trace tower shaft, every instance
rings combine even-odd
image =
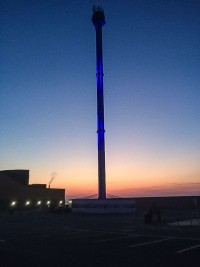
[[[96,31],[96,71],[97,93],[97,125],[98,147],[98,187],[99,199],[105,199],[106,197],[106,185],[105,162],[105,140],[104,117],[104,106],[103,83],[103,64],[102,41],[102,27],[105,23],[105,19],[103,10],[98,7],[93,9],[93,15],[92,20],[94,24]]]

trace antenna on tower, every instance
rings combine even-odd
[[[49,189],[51,185],[51,184],[55,178],[57,174],[58,173],[54,172],[53,171],[52,176],[49,182],[48,187]]]

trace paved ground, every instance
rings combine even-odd
[[[38,212],[37,214],[27,213],[23,215],[16,214],[12,215],[0,214],[0,267],[21,266],[60,266],[77,267],[81,266],[94,267],[103,267],[134,266],[142,267],[146,266],[151,267],[163,266],[174,267],[200,267],[200,227],[152,225],[135,224],[131,216],[76,215],[72,214],[51,214]]]

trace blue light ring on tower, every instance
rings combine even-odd
[[[98,151],[104,151],[105,149],[105,140],[104,136],[105,130],[99,130],[97,131],[98,137]]]

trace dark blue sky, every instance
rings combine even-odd
[[[105,9],[106,24],[103,28],[105,111],[107,173],[108,190],[122,194],[128,189],[165,185],[170,186],[177,182],[188,184],[200,182],[200,48],[200,2],[196,0],[163,1],[157,0],[98,1]],[[32,182],[47,182],[52,172],[57,171],[57,185],[69,188],[69,193],[74,194],[82,193],[81,189],[84,183],[88,185],[88,193],[96,191],[97,177],[96,105],[95,56],[95,31],[91,21],[93,1],[82,1],[78,0],[68,1],[22,1],[7,0],[0,3],[1,30],[0,55],[1,64],[0,71],[0,119],[1,123],[0,136],[0,169],[19,168],[30,168]]]

